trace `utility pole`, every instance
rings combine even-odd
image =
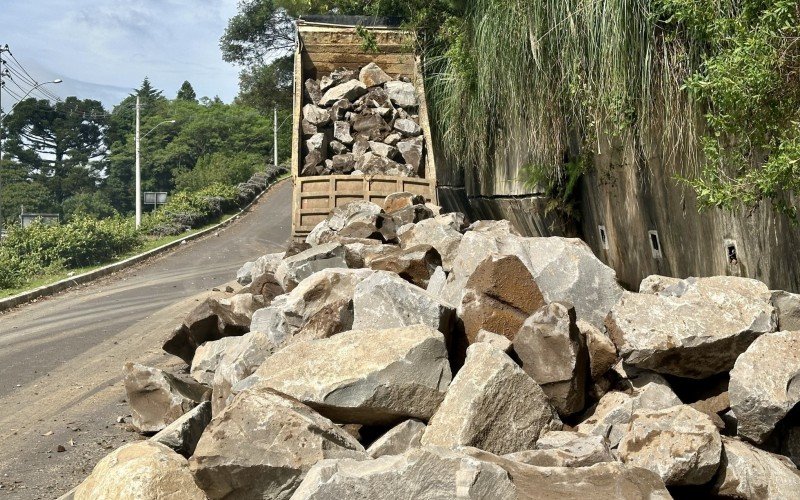
[[[135,227],[138,229],[141,223],[141,201],[141,180],[140,157],[140,98],[137,94],[136,101],[135,136],[135,194],[136,198],[135,203]]]
[[[5,83],[3,79],[4,75],[4,71],[3,66],[4,62],[3,57],[3,53],[10,51],[7,44],[0,47],[0,237],[1,239],[4,225],[4,221],[2,213],[2,179],[3,157],[3,139],[4,141],[3,132],[3,122],[4,114],[2,108],[2,93]]]
[[[277,105],[274,108],[274,138],[273,136],[274,143],[273,147],[274,155],[274,164],[277,168],[278,162],[278,122]]]

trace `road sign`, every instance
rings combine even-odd
[[[165,204],[167,201],[167,192],[143,192],[143,203],[148,204],[156,205]]]
[[[59,214],[35,213],[22,213],[20,216],[22,227],[28,227],[36,221],[40,221],[42,223],[46,225],[55,225],[59,224],[60,220]]]

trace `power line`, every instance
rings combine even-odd
[[[11,51],[8,51],[9,55],[29,78],[37,84],[39,83],[30,75],[24,67],[16,58]]]
[[[36,82],[24,73],[24,68],[17,68],[11,65],[9,61],[5,61],[7,71],[19,77],[21,81],[28,85],[35,85]]]
[[[15,97],[18,101],[22,99],[22,96],[13,91],[5,85],[3,85],[1,89],[7,92],[7,93],[13,97]]]

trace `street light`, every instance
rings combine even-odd
[[[62,79],[56,79],[49,81],[36,84],[25,94],[10,108],[8,113],[4,114],[2,112],[2,71],[0,71],[0,170],[2,169],[4,148],[3,147],[3,137],[2,139],[3,121],[4,117],[11,113],[19,103],[25,100],[31,93],[45,85],[52,84],[58,84],[62,83]],[[1,236],[4,223],[2,215],[2,178],[0,175],[0,234]]]
[[[141,224],[142,205],[141,184],[140,149],[140,141],[160,126],[164,124],[174,124],[177,120],[167,120],[159,123],[144,135],[140,137],[140,99],[137,95],[136,104],[135,149],[135,194],[136,198],[135,203],[135,226],[138,230]]]

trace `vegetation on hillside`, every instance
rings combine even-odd
[[[17,222],[21,205],[28,212],[60,213],[66,221],[81,214],[101,218],[119,214],[130,214],[134,207],[134,142],[136,96],[141,99],[141,158],[143,191],[198,190],[216,182],[231,185],[246,181],[254,173],[272,162],[273,117],[245,104],[224,104],[219,99],[197,98],[190,82],[184,82],[174,99],[168,99],[145,78],[140,88],[108,112],[98,102],[70,97],[62,102],[29,99],[20,103],[5,121],[6,151],[2,168],[2,212],[6,224]],[[290,142],[289,127],[284,127],[279,137],[280,162],[288,159]],[[280,120],[289,115],[288,109],[281,112]]]

